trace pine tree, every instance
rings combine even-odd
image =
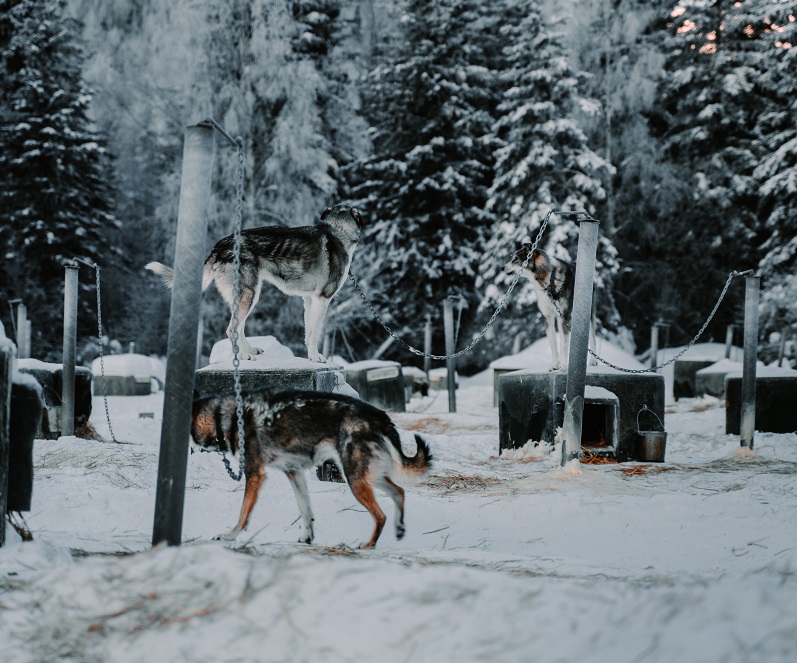
[[[496,110],[497,120],[493,128],[498,140],[495,180],[490,189],[488,207],[497,217],[487,244],[480,283],[485,292],[482,307],[488,312],[502,296],[512,278],[504,273],[503,268],[522,242],[535,239],[543,219],[551,209],[571,210],[593,214],[606,197],[603,182],[612,167],[591,149],[575,118],[579,108],[596,108],[598,103],[579,94],[579,74],[571,68],[562,43],[562,34],[544,20],[539,0],[507,2],[500,32],[503,49],[498,62],[502,101]],[[606,326],[615,327],[618,323],[611,293],[611,276],[618,268],[615,249],[604,235],[600,243],[597,268],[599,290],[603,292],[600,315]],[[529,305],[535,297],[532,287],[520,282],[510,312],[499,322],[496,337],[508,346],[516,334],[529,329]],[[554,215],[539,247],[562,259],[574,259],[579,230],[574,222]]]
[[[763,278],[761,328],[765,333],[797,327],[797,313],[794,303],[797,298],[797,75],[797,2],[779,4],[769,16],[772,22],[764,24],[763,37],[767,43],[768,67],[763,79],[763,86],[773,103],[771,109],[760,117],[756,129],[757,133],[763,137],[764,153],[752,175],[759,185],[759,214],[762,224],[761,233],[764,238],[762,249],[764,253],[759,266]]]
[[[367,228],[353,266],[387,320],[416,347],[422,340],[423,321],[427,313],[437,316],[443,298],[459,294],[472,303],[477,302],[474,285],[479,272],[485,233],[493,226],[494,215],[486,210],[487,193],[492,177],[494,144],[490,132],[495,101],[489,65],[494,55],[495,18],[490,8],[474,0],[408,1],[397,50],[376,67],[363,85],[363,111],[371,124],[372,156],[357,163],[350,171],[353,197],[366,213]]]
[[[112,213],[111,161],[101,138],[88,117],[91,94],[82,80],[83,53],[76,38],[78,23],[63,16],[64,2],[48,3],[25,0],[3,3],[0,19],[0,86],[4,100],[0,123],[0,172],[4,173],[0,198],[0,238],[4,258],[0,274],[0,288],[10,295],[25,299],[35,330],[36,351],[57,354],[62,329],[44,322],[50,317],[61,318],[63,261],[78,256],[101,264],[115,256],[114,243],[118,225]],[[93,298],[94,278],[83,278],[80,305],[84,315],[79,316],[79,333],[95,333],[96,305]]]

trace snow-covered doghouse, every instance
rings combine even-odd
[[[271,335],[249,338],[250,343],[263,351],[255,360],[240,360],[240,382],[243,390],[266,389],[277,391],[291,389],[336,392],[356,395],[346,383],[344,368],[331,364],[321,364],[294,356],[291,350]],[[234,389],[234,371],[232,346],[227,338],[214,343],[209,359],[209,365],[197,370],[195,374],[194,389],[198,396],[205,397],[232,393]]]
[[[108,355],[94,359],[91,365],[91,371],[93,375],[98,395],[102,395],[103,391],[102,381],[104,376],[105,395],[113,395],[131,396],[138,395],[148,395],[163,385],[165,377],[165,369],[162,361],[156,358],[134,353]]]
[[[35,359],[22,359],[17,362],[17,368],[20,373],[30,375],[42,386],[45,408],[37,434],[38,439],[57,439],[61,433],[61,414],[63,379],[63,364],[45,362]],[[88,422],[92,409],[92,374],[89,368],[79,366],[75,368],[74,415],[75,426],[77,427]]]
[[[547,341],[543,339],[517,355],[496,360],[492,365],[499,373],[496,378],[499,413],[499,450],[518,449],[528,444],[553,444],[564,419],[564,399],[568,374],[563,371],[550,371],[550,356],[543,351]],[[602,365],[587,368],[581,446],[594,455],[612,457],[621,462],[637,459],[638,426],[637,416],[646,406],[664,422],[665,385],[663,376],[655,373],[625,373]],[[644,368],[634,357],[603,340],[599,348],[599,354],[616,365],[635,370]]]
[[[5,516],[6,512],[29,511],[31,506],[33,479],[33,444],[42,414],[43,406],[42,388],[33,377],[18,372],[15,365],[17,348],[5,335],[3,327],[0,322],[0,547],[5,543]]]

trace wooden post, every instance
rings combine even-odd
[[[726,330],[725,353],[725,358],[730,359],[732,347],[735,328],[732,324],[727,326]]]
[[[445,351],[446,355],[451,355],[455,353],[455,338],[453,308],[453,299],[449,297],[444,300],[444,319]],[[449,412],[456,413],[456,361],[452,358],[446,359],[447,371],[447,383],[449,399]]]
[[[17,308],[17,322],[16,329],[17,355],[20,359],[30,357],[26,347],[27,329],[27,307],[20,301]]]
[[[651,370],[656,370],[658,363],[659,332],[659,323],[655,322],[651,328],[651,353],[650,366]]]
[[[593,286],[599,230],[599,222],[594,220],[581,220],[580,224],[578,250],[574,288],[574,300],[571,318],[571,334],[568,364],[568,370],[564,408],[562,465],[579,458],[582,430],[584,399],[593,291]]]
[[[5,528],[8,493],[8,480],[10,449],[10,411],[12,384],[11,380],[13,367],[13,363],[16,350],[13,344],[0,332],[0,548],[5,544]]]
[[[206,123],[187,127],[185,133],[171,304],[159,462],[152,543],[156,545],[164,541],[171,545],[180,545],[181,539],[188,449],[189,444],[201,292],[202,274],[206,248],[209,203],[214,152],[214,129]]]
[[[782,367],[785,354],[786,338],[788,333],[788,329],[784,327],[781,333],[779,348],[778,359],[778,367]]]
[[[63,327],[62,384],[60,422],[61,436],[74,436],[75,369],[78,290],[78,266],[74,263],[65,264],[65,277]]]
[[[431,359],[428,355],[432,354],[432,328],[431,315],[427,313],[424,331],[424,351],[427,356],[424,357],[423,364],[423,369],[428,375],[431,369]]]
[[[756,373],[758,334],[760,277],[756,275],[746,276],[744,332],[744,349],[741,406],[740,443],[742,447],[753,449],[754,440],[756,401]]]

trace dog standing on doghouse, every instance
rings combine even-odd
[[[566,370],[569,352],[570,327],[574,295],[575,267],[568,261],[556,259],[539,249],[532,250],[532,244],[525,243],[515,254],[505,268],[507,273],[516,273],[521,270],[522,276],[530,280],[534,288],[539,309],[544,319],[546,335],[550,344],[552,360],[550,370]],[[595,325],[594,305],[590,323],[590,339],[589,344],[591,351],[596,353]],[[590,366],[597,363],[594,357],[590,357]],[[557,332],[559,337],[557,344]]]

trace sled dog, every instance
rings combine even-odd
[[[310,391],[244,391],[243,406],[245,449],[244,473],[246,478],[244,498],[238,522],[231,531],[216,538],[234,540],[246,527],[265,477],[265,466],[283,470],[292,486],[303,521],[300,542],[311,543],[313,539],[313,517],[303,471],[329,460],[336,462],[346,479],[356,499],[368,510],[375,520],[375,528],[369,541],[362,548],[374,548],[387,519],[375,499],[373,488],[379,488],[390,496],[396,505],[396,537],[401,540],[405,532],[404,517],[404,490],[394,481],[403,478],[421,477],[428,472],[432,458],[429,448],[419,435],[415,435],[417,450],[413,457],[403,454],[397,430],[385,412],[365,402],[340,394]],[[192,437],[199,446],[235,453],[239,447],[235,398],[231,395],[194,400],[193,404]]]
[[[251,359],[262,351],[249,343],[244,334],[245,321],[260,297],[263,281],[271,283],[286,294],[302,297],[304,302],[305,343],[310,361],[321,362],[327,361],[318,351],[318,344],[329,302],[344,283],[360,234],[362,222],[359,210],[342,204],[325,209],[316,225],[293,228],[274,226],[243,229],[241,235],[240,299],[238,313],[238,340],[241,359]],[[203,292],[213,281],[232,312],[234,279],[233,262],[234,237],[230,235],[217,242],[204,264],[202,288]],[[151,262],[145,267],[161,277],[167,286],[171,287],[173,280],[173,269],[158,262]],[[233,321],[232,316],[226,333],[232,343]]]
[[[535,290],[539,309],[544,319],[546,335],[550,344],[552,359],[551,370],[566,370],[569,352],[570,327],[574,293],[575,269],[570,262],[553,258],[541,250],[534,249],[525,269],[522,270],[522,276],[530,280]],[[522,267],[527,258],[532,245],[524,244],[514,255],[506,267],[507,273],[517,273]],[[590,327],[590,349],[596,353],[596,346],[594,326],[594,307]],[[596,360],[590,356],[590,365],[596,365]],[[557,349],[557,331],[559,335],[559,346]]]

